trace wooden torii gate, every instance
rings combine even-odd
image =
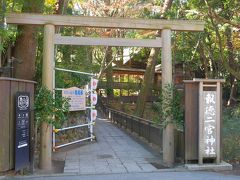
[[[54,58],[54,45],[57,44],[86,45],[120,46],[151,47],[162,47],[162,88],[164,88],[166,84],[172,83],[172,64],[171,41],[171,31],[203,31],[204,27],[204,21],[176,20],[139,19],[121,18],[99,17],[72,16],[60,15],[53,15],[31,14],[26,13],[16,14],[12,13],[7,15],[6,19],[8,24],[15,24],[44,25],[43,58],[43,64],[42,83],[52,91],[54,87],[54,71],[55,67]],[[98,28],[108,28],[131,29],[161,30],[161,38],[149,40],[123,39],[104,38],[70,37],[65,37],[55,34],[55,26],[74,26]],[[45,169],[51,168],[52,150],[52,127],[45,123],[43,123],[41,129],[42,142],[45,148],[41,149],[40,166]],[[163,132],[163,160],[168,166],[172,166],[174,162],[174,128],[173,124],[168,124]]]

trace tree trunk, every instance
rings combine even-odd
[[[164,0],[161,11],[162,16],[161,14],[161,18],[164,18],[164,16],[168,9],[170,9],[172,5],[173,0]]]
[[[20,34],[16,41],[13,54],[14,58],[13,60],[14,66],[14,77],[22,79],[33,80],[35,75],[35,69],[36,49],[37,45],[36,32],[36,28],[35,26],[27,25],[22,25],[18,27]],[[24,2],[22,11],[25,12],[33,12],[37,13],[42,12],[42,8],[43,2],[40,0],[25,0]]]
[[[36,37],[36,29],[34,26],[30,25],[24,25],[18,27],[19,31],[21,31],[21,34],[16,41],[13,56],[17,59],[13,62],[14,64],[14,77],[17,78],[22,79],[33,80],[35,75],[35,63],[36,53],[37,41],[35,37]]]
[[[160,49],[157,48],[153,49],[152,47],[151,51],[150,56],[148,59],[148,61],[146,69],[144,76],[144,81],[143,81],[139,96],[138,95],[136,110],[135,115],[140,116],[138,117],[143,117],[145,105],[147,98],[148,95],[152,94],[150,92],[152,88],[155,71],[155,67],[157,59]],[[165,0],[163,3],[161,10],[161,17],[162,19],[169,8],[170,10],[173,0]]]
[[[135,115],[141,117],[143,117],[145,105],[145,103],[147,99],[148,95],[152,94],[148,92],[152,91],[151,90],[153,86],[154,77],[155,73],[155,67],[157,60],[158,55],[160,50],[159,48],[152,48],[148,60],[145,75],[144,73],[144,78],[140,92],[139,97],[138,95],[136,110]]]
[[[232,33],[230,28],[228,27],[227,26],[225,33],[225,34],[227,38],[227,43],[226,41],[227,45],[228,55],[229,66],[236,71],[236,68],[234,66],[234,50],[232,40]],[[232,106],[236,104],[237,102],[237,81],[234,75],[230,74],[230,78],[231,90],[227,106]]]
[[[106,81],[106,91],[108,100],[110,100],[114,97],[113,88],[112,83],[113,85],[113,78],[112,61],[112,47],[107,47],[105,56],[106,60],[105,58],[106,64],[106,68],[105,70],[107,83]],[[109,13],[109,9],[108,9],[111,4],[111,0],[104,0],[105,8],[106,8],[105,11],[105,16],[112,16]],[[110,32],[112,31],[110,29],[106,29],[106,32]],[[110,34],[112,33],[109,33],[106,35],[110,37]]]
[[[231,89],[227,105],[229,106],[233,106],[237,104],[237,79],[235,78],[236,79],[231,80],[233,79],[230,80],[231,85]]]
[[[199,49],[201,63],[202,63],[204,68],[204,72],[205,78],[209,78],[209,76],[208,65],[209,65],[207,57],[205,55],[204,49],[201,43],[199,45],[198,51]]]
[[[65,9],[67,8],[68,2],[70,0],[58,0],[56,3],[56,7],[57,7],[55,11],[55,14],[59,14],[60,15],[64,14]]]
[[[112,47],[108,47],[106,51],[106,61],[107,67],[105,71],[106,73],[106,78],[107,82],[106,85],[107,95],[108,99],[112,99],[114,95],[113,92],[113,85],[112,87],[113,81],[113,76],[112,61]]]

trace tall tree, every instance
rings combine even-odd
[[[36,50],[37,44],[36,33],[37,31],[36,26],[30,25],[20,25],[22,26],[18,26],[19,34],[19,35],[15,43],[15,45],[13,55],[18,60],[14,65],[14,77],[17,78],[24,79],[33,80],[35,75],[35,68]],[[23,4],[22,12],[35,13],[41,13],[43,10],[43,1],[41,0],[25,0]]]
[[[139,96],[138,96],[135,114],[136,115],[140,117],[143,117],[146,101],[148,96],[152,94],[151,89],[152,91],[154,77],[155,73],[155,68],[157,60],[158,55],[160,51],[158,48],[154,49],[155,48],[152,48],[148,60],[146,70],[144,75],[144,79],[141,87]],[[170,9],[170,8],[172,4],[172,0],[165,0],[162,5],[161,10],[160,8],[161,13],[160,17],[163,18],[168,9]]]
[[[107,92],[107,96],[109,99],[113,98],[114,95],[112,85],[113,81],[113,77],[112,60],[112,47],[107,47],[106,53],[105,58],[106,56],[106,63],[108,67],[107,66],[105,71],[106,73],[106,78],[107,82],[106,86]],[[112,15],[113,14],[109,13],[109,8],[111,4],[111,1],[109,0],[104,0],[104,4],[105,4],[107,10],[105,11],[105,15],[106,15],[111,17]],[[109,29],[107,29],[107,32],[111,32],[111,30]],[[110,36],[110,33],[109,34]]]
[[[144,79],[141,85],[141,88],[140,93],[138,96],[136,109],[135,114],[136,115],[140,117],[143,117],[145,105],[147,100],[148,96],[152,94],[151,92],[153,85],[154,80],[155,68],[160,50],[159,48],[152,48],[149,56],[147,62],[146,70],[144,74]]]
[[[207,17],[209,18],[213,31],[216,35],[217,43],[217,47],[219,50],[220,57],[220,61],[227,72],[230,72],[229,76],[230,90],[228,105],[232,105],[236,104],[237,100],[237,80],[240,80],[240,74],[238,70],[240,66],[237,60],[237,50],[235,47],[233,39],[233,29],[235,28],[239,28],[240,26],[240,22],[236,19],[236,15],[238,15],[239,3],[240,2],[224,0],[220,2],[216,1],[211,2],[205,1],[205,5],[206,5],[208,10],[207,13]],[[223,29],[219,29],[219,26],[223,27],[221,28]]]
[[[106,56],[106,70],[105,68],[106,78],[107,82],[106,83],[107,97],[110,99],[114,97],[112,96],[114,96],[112,87],[113,83],[113,75],[112,60],[113,56],[112,58],[112,47],[107,47],[106,53],[105,58]]]
[[[188,69],[195,73],[195,77],[193,74],[191,77],[214,78],[223,78],[228,81],[223,85],[230,90],[228,104],[235,104],[237,100],[237,88],[240,78],[240,74],[238,70],[240,66],[238,59],[239,59],[239,38],[239,33],[240,23],[239,19],[240,1],[227,0],[197,1],[193,0],[184,2],[184,7],[179,9],[179,13],[183,18],[186,17],[189,19],[200,19],[205,21],[205,31],[197,36],[196,37],[192,34],[185,35],[185,39],[180,40],[184,49],[180,53],[185,56],[183,62]],[[192,46],[196,46],[194,53],[188,53]],[[197,45],[193,45],[192,42],[196,42]],[[178,37],[182,33],[177,33]]]
[[[129,12],[125,10],[127,9],[127,5],[131,4],[134,0],[125,1],[119,0],[113,1],[109,0],[105,0],[93,1],[89,0],[85,2],[87,3],[82,2],[79,6],[86,11],[86,14],[91,15],[105,17],[123,17]],[[100,73],[99,77],[101,77],[103,73],[105,73],[107,82],[106,84],[107,96],[110,98],[114,96],[113,91],[112,85],[113,81],[113,72],[112,68],[113,56],[113,48],[111,47],[106,47],[105,55],[102,58]],[[117,37],[121,32],[119,33],[120,30],[105,29],[100,32],[100,36],[111,37]]]

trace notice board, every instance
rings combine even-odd
[[[30,94],[27,92],[17,92],[16,95],[16,106],[15,104],[16,112],[16,120],[15,147],[15,170],[20,170],[28,166],[30,162],[29,155],[30,157],[29,151],[30,153],[29,135],[30,107]]]
[[[86,110],[86,94],[84,89],[80,89],[76,87],[72,87],[67,89],[62,90],[62,97],[68,98],[69,100],[70,108],[69,106],[69,111],[73,111]]]

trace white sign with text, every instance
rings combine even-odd
[[[67,89],[62,90],[62,97],[68,98],[69,100],[70,108],[69,106],[69,111],[73,111],[86,110],[86,94],[84,89],[81,89],[76,87],[72,87]]]
[[[216,134],[216,111],[217,107],[216,98],[216,91],[204,91],[203,94],[204,99],[203,103],[204,107],[204,124],[203,128],[204,146],[204,157],[216,157]]]

